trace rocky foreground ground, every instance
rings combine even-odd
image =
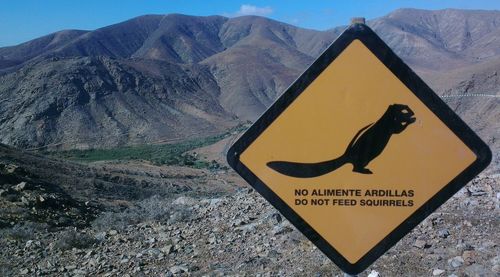
[[[60,226],[24,221],[0,228],[0,276],[39,276],[43,275],[58,276],[249,276],[342,276],[341,271],[257,193],[251,189],[243,188],[234,193],[230,193],[217,197],[197,197],[179,196],[174,199],[157,196],[150,197],[118,210],[96,212],[95,218],[86,226]],[[500,175],[476,179],[415,229],[360,276],[447,276],[500,276],[500,205]],[[15,186],[20,195],[29,194],[28,187]],[[26,207],[26,201],[17,203],[21,207]]]

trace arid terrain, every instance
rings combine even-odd
[[[169,15],[147,15],[92,31],[64,30],[15,46],[0,48],[0,276],[343,276],[338,268],[226,164],[225,153],[236,139],[345,28],[341,26],[325,31],[308,30],[258,16],[228,18],[220,16],[202,17],[173,14]],[[500,117],[500,11],[430,10],[402,9],[367,22],[491,148],[494,159],[489,167],[359,276],[500,276],[500,157],[499,153]]]
[[[0,274],[4,276],[27,275],[87,276],[91,275],[114,276],[208,276],[231,275],[341,276],[341,272],[312,244],[256,192],[244,185],[240,179],[228,170],[207,171],[183,167],[157,167],[146,163],[98,164],[87,167],[65,164],[60,176],[41,176],[46,169],[36,168],[37,163],[60,165],[60,161],[43,161],[35,156],[16,156],[3,149],[0,163],[2,178],[13,184],[4,184],[0,196],[2,224],[0,246],[4,251],[0,254]],[[376,271],[383,276],[496,276],[500,273],[499,241],[500,175],[479,176],[383,256],[360,277]],[[63,178],[89,175],[92,171],[94,184],[68,187],[53,185]],[[128,178],[131,187],[119,186],[121,178]],[[101,180],[108,180],[108,187],[95,186]],[[163,176],[162,186],[154,185],[159,176]],[[79,199],[73,199],[64,191],[71,191],[71,195],[79,195]]]

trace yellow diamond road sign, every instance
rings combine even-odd
[[[488,165],[491,159],[491,151],[468,126],[407,66],[391,50],[377,35],[364,24],[354,24],[349,27],[295,82],[228,151],[228,163],[344,271],[353,274],[361,272]]]

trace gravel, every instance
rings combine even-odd
[[[160,209],[168,214],[162,217],[144,217],[143,221],[129,223],[118,230],[112,226],[95,228],[92,224],[85,227],[48,227],[44,225],[16,225],[19,231],[24,228],[28,231],[22,236],[6,235],[13,227],[1,228],[0,245],[0,276],[18,275],[31,276],[46,275],[69,276],[194,276],[246,275],[257,276],[343,276],[337,267],[256,192],[251,189],[241,189],[236,192],[214,198],[208,197],[197,198],[185,196],[175,199],[155,198],[156,206],[150,205],[150,209]],[[496,196],[500,188],[500,178],[495,176],[476,179],[422,223],[359,276],[498,276],[500,268],[499,233],[499,201]],[[483,191],[487,194],[470,194],[469,190]],[[171,216],[180,212],[184,215],[174,220]],[[130,207],[113,214],[126,213]],[[444,237],[443,230],[447,231]]]

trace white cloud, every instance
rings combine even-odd
[[[236,13],[236,16],[251,15],[265,16],[269,15],[274,12],[272,8],[268,6],[264,7],[258,7],[253,5],[247,4],[243,4],[240,8]]]

